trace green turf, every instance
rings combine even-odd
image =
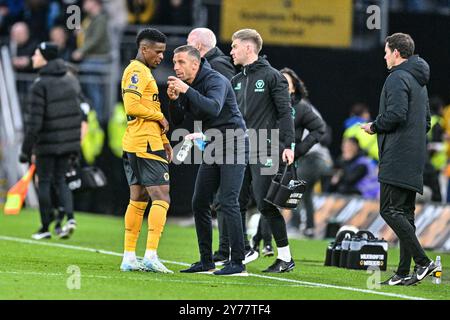
[[[184,266],[170,263],[165,264],[176,273],[167,275],[151,273],[126,273],[118,271],[122,257],[99,253],[10,241],[0,239],[0,299],[178,299],[346,299],[402,299],[398,297],[392,297],[363,292],[343,290],[339,288],[319,287],[311,285],[254,277],[223,277],[195,274],[182,274],[178,272]],[[356,288],[368,290],[367,283],[370,274],[364,271],[355,271],[322,266],[327,241],[291,240],[290,244],[297,267],[293,272],[274,276],[275,277],[313,283]],[[43,240],[47,243],[64,244],[106,250],[118,253],[123,251],[123,219],[114,217],[85,214],[77,214],[78,229],[70,240]],[[194,228],[181,227],[173,224],[169,220],[160,243],[159,256],[165,260],[187,263],[195,262],[198,258],[197,242]],[[449,277],[445,270],[450,270],[450,254],[440,254],[443,262],[443,280],[441,285],[431,284],[431,278],[425,279],[420,285],[412,287],[383,287],[375,291],[432,299],[450,299]],[[5,236],[26,239],[40,226],[38,212],[25,210],[18,216],[5,216],[0,213],[0,236]],[[71,275],[67,271],[68,266],[77,266],[81,272],[81,289],[68,290],[67,281]],[[272,263],[273,258],[260,258],[247,266],[248,273],[258,275],[267,275],[260,271]],[[388,272],[381,272],[381,279],[388,277],[398,262],[398,249],[390,249],[389,254],[389,263]],[[137,254],[143,255],[145,248],[145,233],[140,236]],[[437,253],[430,252],[429,256],[434,259]],[[217,232],[213,237],[217,240]],[[142,229],[146,230],[145,224]]]

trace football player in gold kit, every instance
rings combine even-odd
[[[141,270],[165,273],[173,273],[159,261],[157,254],[158,245],[166,220],[166,215],[170,204],[168,163],[172,160],[173,151],[165,134],[169,128],[168,122],[161,111],[157,83],[151,72],[161,63],[166,46],[166,36],[158,30],[149,28],[141,31],[137,37],[138,55],[130,63],[124,71],[121,84],[123,100],[128,122],[127,127],[123,140],[123,160],[125,173],[130,187],[130,201],[125,216],[125,245],[123,258],[120,270],[125,271],[134,271]],[[136,258],[136,245],[142,224],[144,212],[150,199],[151,203],[148,219],[148,234],[145,255],[142,262],[138,262]]]

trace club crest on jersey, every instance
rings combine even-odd
[[[241,90],[241,82],[237,83],[234,89],[235,90]]]
[[[263,80],[257,80],[257,82],[255,84],[255,90],[253,91],[258,92],[264,92],[264,88],[265,84]]]
[[[133,74],[132,78],[131,76],[131,81],[133,84],[137,84],[139,80],[138,76],[137,74]]]

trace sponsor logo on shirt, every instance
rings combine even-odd
[[[258,92],[264,92],[264,88],[265,84],[263,80],[257,80],[257,82],[255,84],[255,90],[253,91]]]

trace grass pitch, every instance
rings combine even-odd
[[[223,277],[199,274],[182,274],[177,271],[199,259],[195,229],[191,227],[181,227],[171,223],[169,219],[160,243],[159,256],[175,274],[137,273],[125,273],[119,271],[123,246],[123,218],[86,214],[76,214],[78,228],[70,240],[60,240],[54,237],[50,240],[33,241],[29,236],[39,228],[39,213],[33,210],[23,210],[19,216],[6,216],[0,213],[0,299],[166,299],[170,300],[191,299],[199,300],[216,299],[224,300],[309,299],[369,300],[376,299],[450,299],[450,278],[446,271],[450,269],[450,254],[427,252],[432,259],[441,254],[443,265],[443,277],[441,285],[432,284],[430,277],[415,287],[387,287],[375,288],[371,286],[378,276],[364,272],[323,266],[327,241],[291,240],[290,244],[296,265],[295,271],[286,274],[270,275],[260,272],[273,262],[274,258],[260,258],[247,266],[249,277]],[[389,249],[388,271],[380,273],[382,281],[390,276],[398,262],[398,248]],[[142,232],[138,244],[138,255],[143,255],[145,248],[146,232]],[[213,237],[217,247],[217,229]],[[79,272],[80,277],[74,278],[74,271]],[[145,220],[142,230],[147,229]]]

